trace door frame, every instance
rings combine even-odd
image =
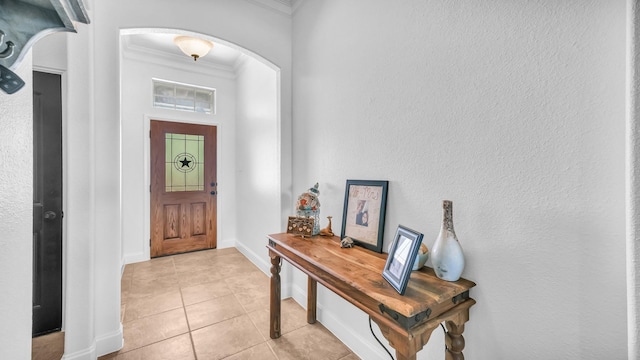
[[[143,242],[143,246],[144,252],[142,261],[151,259],[151,246],[150,242],[151,236],[151,194],[150,190],[151,182],[151,141],[150,136],[151,126],[151,120],[155,120],[187,124],[213,126],[217,126],[216,137],[216,165],[219,170],[220,159],[221,141],[225,137],[221,136],[223,126],[217,121],[209,121],[194,119],[189,119],[194,115],[186,112],[183,118],[160,116],[149,114],[144,114],[144,180],[144,187],[142,190],[144,194],[144,214],[145,230]],[[219,211],[216,215],[216,235],[218,247],[220,243],[221,228],[225,221],[221,221],[222,215]],[[219,209],[221,204],[226,196],[220,194],[221,187],[218,184],[217,189],[218,195],[215,196],[216,208]],[[222,188],[224,190],[224,183]]]
[[[60,69],[41,66],[33,65],[31,71],[36,71],[58,75],[61,77],[61,88],[62,142],[62,212],[66,214],[69,201],[68,180],[68,149],[67,142],[68,120],[68,86],[67,71]],[[65,331],[67,318],[66,316],[67,288],[70,286],[67,280],[68,276],[67,252],[68,248],[67,229],[67,218],[63,216],[62,219],[62,316],[61,331]]]

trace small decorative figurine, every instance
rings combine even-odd
[[[312,236],[312,231],[314,227],[314,217],[294,216],[289,216],[288,220],[287,229],[287,233],[298,235],[302,236],[304,238],[305,236],[310,237]]]
[[[341,240],[341,248],[352,248],[353,246],[353,241],[350,237],[346,237]]]
[[[309,189],[305,192],[300,195],[297,200],[296,211],[312,211],[319,210],[320,206],[320,201],[319,203],[318,197],[320,193],[318,189],[319,187],[319,183],[316,183],[313,187]]]
[[[309,189],[298,197],[296,205],[296,214],[299,216],[309,217],[313,217],[315,221],[314,223],[312,235],[318,235],[320,231],[319,217],[320,209],[320,203],[318,197],[320,193],[318,189],[320,184],[316,183],[313,187]]]
[[[334,234],[331,227],[332,225],[332,221],[331,223],[332,216],[327,216],[329,222],[327,227],[322,229],[321,228],[319,235],[324,236],[334,236]]]

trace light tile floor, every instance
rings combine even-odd
[[[32,360],[59,360],[62,358],[64,351],[64,332],[56,332],[40,336],[32,339]]]
[[[219,359],[236,360],[249,359],[272,360],[316,359],[329,360],[355,360],[360,359],[319,323],[306,324],[306,311],[291,298],[282,301],[282,337],[273,341],[269,336],[269,278],[234,248],[217,250],[209,250],[153,259],[151,261],[127,265],[122,278],[122,315],[125,343],[124,348],[118,352],[103,356],[100,360],[181,359],[215,360]]]

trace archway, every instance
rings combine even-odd
[[[260,250],[242,240],[253,237],[238,225],[248,209],[240,210],[237,204],[252,202],[262,204],[253,210],[263,221],[254,228],[265,233],[279,226],[280,202],[280,102],[280,70],[276,65],[250,50],[228,41],[208,35],[181,30],[162,28],[138,28],[120,30],[121,147],[122,231],[124,264],[149,260],[149,139],[148,134],[150,118],[218,126],[218,184],[218,248],[236,246],[255,262],[262,262]],[[152,100],[152,79],[158,79],[216,89],[216,112],[212,116],[165,109],[153,108]],[[207,61],[210,55],[195,62],[183,54],[172,42],[172,37],[180,35],[203,38],[213,42],[214,61]],[[217,64],[215,57],[216,49],[225,54],[219,54]],[[143,159],[142,164],[130,159]],[[272,215],[264,217],[265,210]]]

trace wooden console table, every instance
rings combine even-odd
[[[463,278],[456,282],[449,282],[438,279],[431,268],[426,267],[412,273],[404,296],[399,295],[382,276],[387,254],[379,254],[361,247],[341,248],[338,237],[324,237],[316,236],[308,238],[282,233],[268,236],[268,248],[271,261],[270,300],[270,337],[274,339],[280,337],[281,288],[280,279],[281,259],[284,259],[308,275],[307,323],[316,322],[316,298],[318,282],[354,305],[369,315],[395,350],[398,360],[416,360],[416,354],[428,341],[433,330],[444,322],[447,330],[445,338],[447,360],[464,360],[462,352],[465,345],[463,335],[464,325],[469,319],[469,309],[475,302],[469,295],[469,290],[476,284]]]

